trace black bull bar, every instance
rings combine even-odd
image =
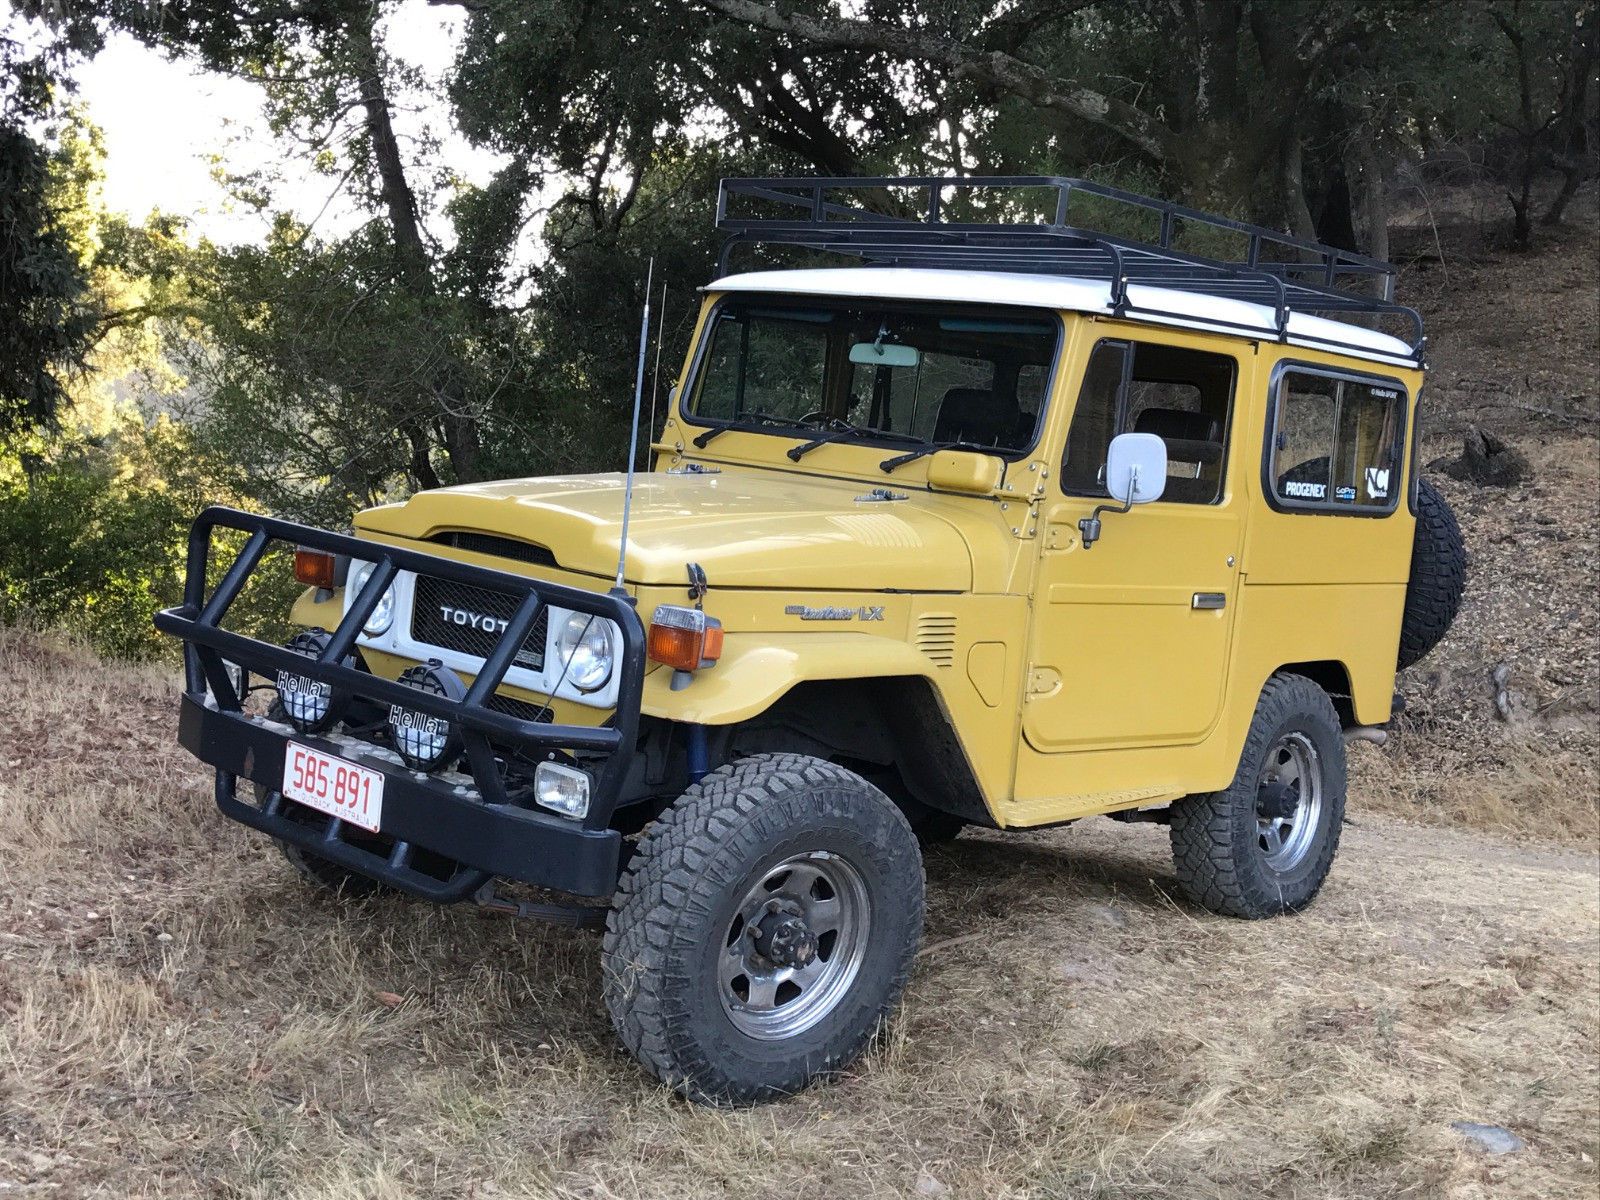
[[[636,746],[645,663],[645,632],[630,598],[622,594],[593,592],[228,508],[211,506],[196,519],[189,538],[184,604],[157,612],[155,627],[184,641],[185,686],[179,730],[183,746],[217,769],[216,800],[223,814],[355,871],[438,903],[464,899],[498,875],[591,897],[613,892],[620,859],[620,836],[609,827]],[[335,817],[308,825],[306,810],[281,798],[285,746],[292,739],[350,758],[353,743],[288,731],[245,713],[229,664],[272,679],[281,668],[378,705],[397,704],[449,721],[458,728],[477,794],[374,756],[362,756],[362,765],[385,775],[381,841],[377,846]],[[380,599],[402,569],[509,594],[518,604],[462,699],[454,701],[343,664]],[[617,707],[609,722],[598,727],[537,722],[486,707],[547,604],[608,619],[620,630]],[[316,658],[221,628],[226,614],[273,541],[376,564]],[[581,752],[587,764],[600,755],[585,818],[573,820],[520,805],[509,793],[490,739],[524,757]],[[213,534],[219,527],[248,534],[245,544],[207,596]],[[417,868],[418,849],[461,864],[447,879]],[[261,785],[265,801],[251,805],[236,794],[239,776]]]

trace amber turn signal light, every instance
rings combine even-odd
[[[692,671],[712,665],[722,654],[724,633],[721,623],[700,610],[677,606],[661,605],[656,609],[648,632],[647,653],[651,659],[679,670]]]
[[[299,583],[312,587],[331,590],[336,586],[336,561],[333,555],[320,551],[299,547],[294,551],[294,576]]]

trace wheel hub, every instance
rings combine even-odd
[[[759,1040],[775,1040],[800,1034],[828,1018],[849,991],[866,955],[871,918],[870,896],[861,873],[843,857],[820,851],[793,856],[767,869],[736,903],[717,963],[718,993],[725,1013],[738,1031]]]
[[[801,968],[806,966],[817,957],[819,938],[809,927],[801,915],[772,911],[752,928],[754,932],[753,942],[758,953],[778,966]]]
[[[1292,785],[1277,781],[1263,782],[1258,789],[1257,810],[1260,817],[1272,820],[1286,819],[1293,816],[1299,804],[1298,790]]]
[[[1299,867],[1312,852],[1317,843],[1318,827],[1323,805],[1321,756],[1308,735],[1295,729],[1282,735],[1269,750],[1258,779],[1256,802],[1257,845],[1268,868],[1284,874]]]

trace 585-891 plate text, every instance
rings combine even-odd
[[[384,777],[380,772],[301,744],[290,741],[286,751],[282,792],[285,797],[373,832],[378,832],[380,828]]]

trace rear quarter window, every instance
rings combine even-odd
[[[1276,386],[1273,428],[1266,457],[1267,483],[1276,507],[1353,515],[1381,515],[1394,511],[1399,499],[1405,446],[1407,395],[1400,383],[1309,369],[1291,368],[1280,372]]]

